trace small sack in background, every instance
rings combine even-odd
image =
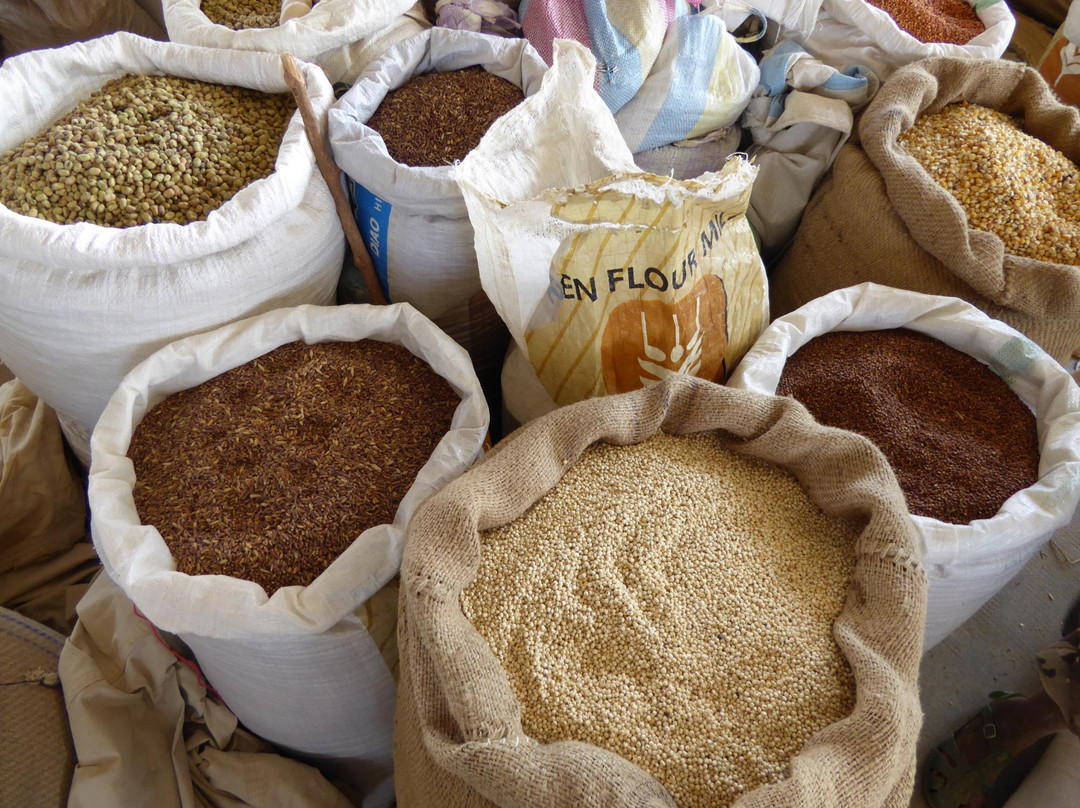
[[[459,30],[465,30],[499,36],[516,37],[521,35],[521,28],[516,11],[498,0],[438,0],[435,6],[438,26]]]
[[[815,26],[809,31],[791,31],[789,36],[824,62],[842,69],[859,66],[872,70],[883,82],[896,70],[908,64],[932,57],[949,57],[973,59],[999,59],[1009,45],[1016,26],[1016,20],[1006,3],[1001,0],[991,0],[987,3],[969,0],[985,30],[964,44],[925,42],[900,27],[888,12],[863,0],[824,0]]]

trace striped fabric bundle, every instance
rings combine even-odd
[[[724,21],[716,14],[704,13],[676,18],[669,27],[659,55],[643,85],[632,99],[617,112],[616,120],[632,152],[636,153],[686,139],[696,138],[731,125],[738,120],[759,81],[759,69],[754,59],[727,30]]]
[[[613,113],[630,148],[635,153],[689,138],[699,137],[735,123],[758,82],[758,72],[754,59],[739,46],[718,14],[700,12],[686,0],[653,0],[621,4],[610,0],[523,0],[519,9],[524,34],[550,65],[553,39],[572,38],[590,48],[597,60],[595,88]]]
[[[567,38],[579,41],[591,50],[597,61],[597,71],[595,87],[611,111],[616,112],[636,94],[657,59],[669,24],[677,17],[689,14],[691,10],[687,0],[646,0],[630,3],[611,2],[603,0],[522,0],[518,12],[525,35],[550,66],[554,39]]]

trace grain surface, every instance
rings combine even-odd
[[[455,71],[429,73],[415,77],[399,88],[388,93],[366,124],[381,135],[392,159],[409,166],[437,166],[451,164],[462,159],[477,145],[495,120],[525,99],[522,92],[516,85],[477,66]]]
[[[291,96],[167,76],[129,75],[110,81],[43,131],[0,156],[0,202],[14,212],[60,224],[86,222],[107,227],[128,227],[150,223],[189,223],[202,220],[246,186],[273,173],[279,147],[295,106]]]
[[[832,332],[813,339],[788,358],[776,392],[800,400],[821,423],[862,434],[876,444],[890,461],[912,513],[960,525],[994,516],[1008,497],[1038,481],[1039,447],[1035,415],[998,375],[974,358],[930,336],[904,329],[860,332]]]
[[[1063,154],[1023,130],[1023,121],[992,109],[963,102],[919,118],[898,140],[931,177],[955,198],[966,214],[971,228],[991,232],[1002,240],[1008,254],[1068,265],[1080,265],[1080,169]]]
[[[854,565],[855,528],[821,513],[792,476],[772,465],[729,451],[713,433],[681,438],[661,434],[632,447],[595,444],[572,466],[557,486],[514,523],[482,534],[480,571],[462,597],[462,608],[501,662],[523,710],[523,730],[541,743],[575,739],[613,751],[648,771],[667,788],[681,808],[730,805],[742,792],[786,777],[788,761],[814,732],[850,713],[854,703],[854,678],[830,632],[846,596]]]
[[[392,522],[400,502],[450,425],[459,398],[443,378],[403,347],[370,340],[351,343],[289,343],[187,391],[174,394],[151,409],[135,429],[129,452],[136,474],[134,498],[141,520],[158,528],[181,571],[190,574],[221,574],[255,581],[270,594],[284,586],[309,584],[367,528]]]
[[[279,0],[204,0],[199,7],[211,22],[236,30],[278,27],[282,4]]]

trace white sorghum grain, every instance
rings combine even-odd
[[[1064,154],[1023,131],[1022,121],[990,108],[961,102],[920,118],[898,139],[930,176],[956,199],[966,213],[971,228],[992,232],[1002,240],[1008,254],[1068,265],[1080,265],[1080,171]]]
[[[168,76],[129,75],[111,81],[43,131],[0,156],[0,203],[15,212],[60,224],[87,222],[108,227],[127,227],[154,222],[187,224],[204,218],[247,185],[273,173],[280,143],[295,107],[291,96]]]
[[[502,663],[523,709],[523,730],[538,741],[579,740],[613,751],[655,775],[682,808],[727,806],[744,791],[786,777],[788,761],[814,732],[850,713],[854,703],[854,678],[830,631],[842,606],[853,570],[854,527],[820,512],[789,472],[728,450],[714,433],[682,438],[660,434],[628,448],[597,444],[586,451],[555,488],[512,524],[483,533],[480,573],[462,595],[462,608]]]

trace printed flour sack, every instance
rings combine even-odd
[[[722,381],[768,320],[765,272],[745,215],[755,169],[741,157],[730,160],[721,171],[683,182],[638,172],[610,113],[590,85],[594,58],[576,43],[558,42],[554,65],[539,93],[495,123],[487,138],[453,171],[470,209],[482,284],[532,370],[508,385],[504,371],[504,400],[509,414],[544,411],[589,397],[638,389],[679,373]],[[527,151],[515,147],[530,132],[537,146]],[[583,148],[566,150],[567,138]]]
[[[1004,323],[991,318],[962,300],[864,283],[827,294],[772,322],[747,354],[729,382],[730,386],[774,395],[788,359],[813,338],[832,331],[870,331],[903,328],[929,335],[989,366],[1035,414],[1039,445],[1038,482],[1010,496],[993,517],[959,525],[916,514],[911,517],[919,537],[922,564],[929,582],[925,648],[929,650],[969,618],[1015,576],[1057,530],[1070,522],[1080,496],[1080,390],[1062,366],[1030,339]]]
[[[350,84],[371,59],[385,48],[428,27],[421,4],[406,0],[288,0],[282,3],[282,13],[271,27],[233,28],[242,24],[229,20],[227,4],[219,4],[214,12],[204,7],[204,0],[162,0],[165,23],[170,39],[175,42],[230,50],[261,51],[278,54],[287,52],[298,58],[319,64],[332,82],[342,81]]]
[[[479,456],[488,428],[488,409],[467,356],[462,349],[406,303],[386,306],[302,306],[269,312],[167,345],[130,371],[112,397],[94,432],[89,492],[94,544],[109,574],[149,621],[160,629],[177,634],[191,649],[206,678],[247,728],[287,752],[304,758],[361,792],[365,808],[388,806],[393,801],[391,750],[395,687],[386,648],[395,642],[397,576],[406,525],[421,502],[459,474]],[[460,398],[449,426],[398,506],[391,523],[367,528],[307,586],[281,586],[269,597],[261,584],[228,575],[182,574],[157,527],[142,522],[134,497],[135,467],[127,455],[136,428],[148,412],[171,394],[194,387],[289,343],[355,342],[366,338],[405,347],[444,379]]]
[[[129,370],[160,347],[176,339],[254,314],[289,305],[332,302],[343,259],[344,240],[331,195],[318,171],[298,113],[291,116],[272,174],[249,184],[202,220],[188,224],[158,223],[109,228],[86,222],[59,224],[0,207],[0,360],[58,413],[65,434],[83,463],[89,462],[89,436],[109,397]],[[279,56],[216,50],[152,41],[121,33],[53,50],[34,51],[5,61],[0,70],[0,156],[41,131],[107,82],[127,74],[170,75],[279,93],[287,92]],[[316,114],[323,115],[333,101],[332,89],[320,69],[301,63]],[[108,160],[104,151],[90,159]]]
[[[1061,100],[1074,105],[1080,105],[1080,3],[1073,2],[1069,9],[1066,20],[1056,33],[1038,65],[1039,72],[1045,77]]]
[[[329,116],[330,140],[337,163],[353,182],[357,222],[385,292],[391,302],[409,302],[469,351],[484,386],[495,386],[506,343],[505,331],[481,287],[468,212],[460,190],[450,177],[451,166],[414,167],[393,160],[381,135],[366,125],[387,95],[421,74],[459,70],[477,65],[519,87],[527,98],[538,91],[547,66],[527,41],[434,27],[389,49],[363,72],[349,92],[331,109]],[[536,135],[530,132],[513,145],[525,151],[534,151]]]

